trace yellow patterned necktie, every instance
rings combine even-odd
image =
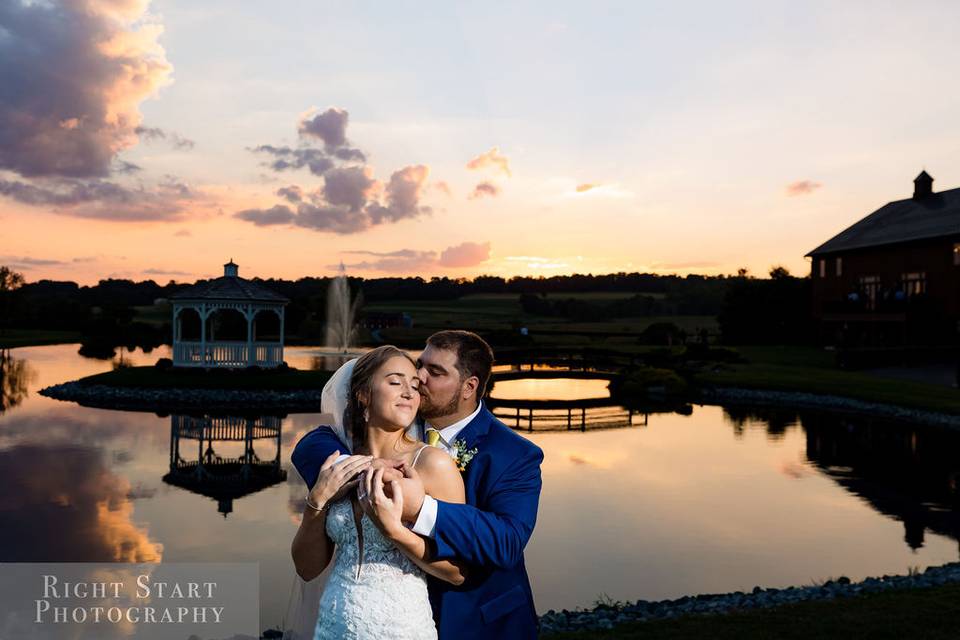
[[[428,429],[426,432],[426,440],[428,445],[432,447],[436,447],[440,439],[440,433],[435,429]]]

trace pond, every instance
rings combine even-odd
[[[674,413],[619,406],[608,398],[605,380],[508,380],[496,384],[493,403],[504,418],[549,410],[561,418],[521,423],[521,432],[544,450],[543,487],[538,524],[525,554],[539,611],[590,606],[598,599],[633,600],[806,584],[844,575],[853,580],[957,561],[960,549],[960,433],[829,412],[692,406]],[[263,468],[253,493],[189,485],[171,467],[171,450],[177,448],[185,459],[209,453],[192,435],[197,425],[185,416],[91,409],[38,396],[40,387],[111,369],[112,362],[80,357],[75,344],[14,349],[5,362],[0,430],[0,561],[75,561],[256,562],[260,564],[262,627],[278,625],[286,609],[293,572],[288,548],[298,523],[304,487],[288,458],[296,441],[320,421],[318,413],[255,418],[251,451],[239,440],[214,441],[212,454],[228,462],[247,455]],[[286,359],[297,367],[326,366],[318,349],[288,346]],[[150,365],[168,349],[124,354],[125,361]],[[582,402],[592,403],[584,421],[566,420]],[[226,433],[237,426],[223,421],[212,425]],[[505,405],[541,400],[536,408]],[[618,423],[622,428],[593,428]]]

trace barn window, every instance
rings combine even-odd
[[[953,243],[953,265],[960,265],[960,243]]]
[[[839,276],[838,277],[842,275],[842,258],[837,256],[835,265],[836,267],[836,276]]]
[[[817,262],[819,262],[819,278],[826,278],[826,266],[827,262],[825,259],[821,259]]]
[[[880,277],[875,275],[863,276],[859,278],[860,288],[866,300],[867,310],[875,310],[880,288]]]
[[[926,293],[926,276],[925,272],[910,272],[902,274],[903,292],[908,296],[920,295]]]

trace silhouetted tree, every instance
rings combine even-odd
[[[0,333],[5,333],[9,323],[14,293],[23,286],[25,281],[23,275],[13,270],[6,266],[0,266],[0,314]]]
[[[781,280],[790,277],[790,272],[784,267],[779,265],[771,268],[769,274],[771,279],[776,280]]]
[[[33,373],[26,360],[13,358],[8,350],[0,350],[0,414],[18,405],[27,397],[29,383]]]
[[[810,279],[792,277],[784,267],[774,267],[770,273],[770,279],[738,278],[732,282],[724,299],[722,309],[718,317],[723,343],[728,344],[800,344],[809,342],[813,332],[810,299]]]

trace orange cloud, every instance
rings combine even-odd
[[[466,164],[466,168],[472,170],[479,170],[488,168],[492,168],[495,172],[500,172],[508,176],[512,176],[508,158],[500,153],[499,147],[495,146],[488,151],[472,159]]]
[[[591,183],[583,183],[576,186],[576,193],[581,193],[586,192],[599,186],[599,184]]]
[[[0,499],[0,542],[6,548],[17,549],[19,559],[26,561],[155,563],[162,560],[163,545],[150,540],[148,532],[133,522],[133,503],[130,498],[131,487],[126,478],[116,475],[104,465],[102,452],[96,449],[73,445],[42,446],[36,445],[20,445],[0,453],[0,480],[7,486],[16,486],[18,491],[5,493]],[[31,523],[30,529],[18,525],[23,522]],[[44,473],[35,473],[38,468],[45,469]]]

